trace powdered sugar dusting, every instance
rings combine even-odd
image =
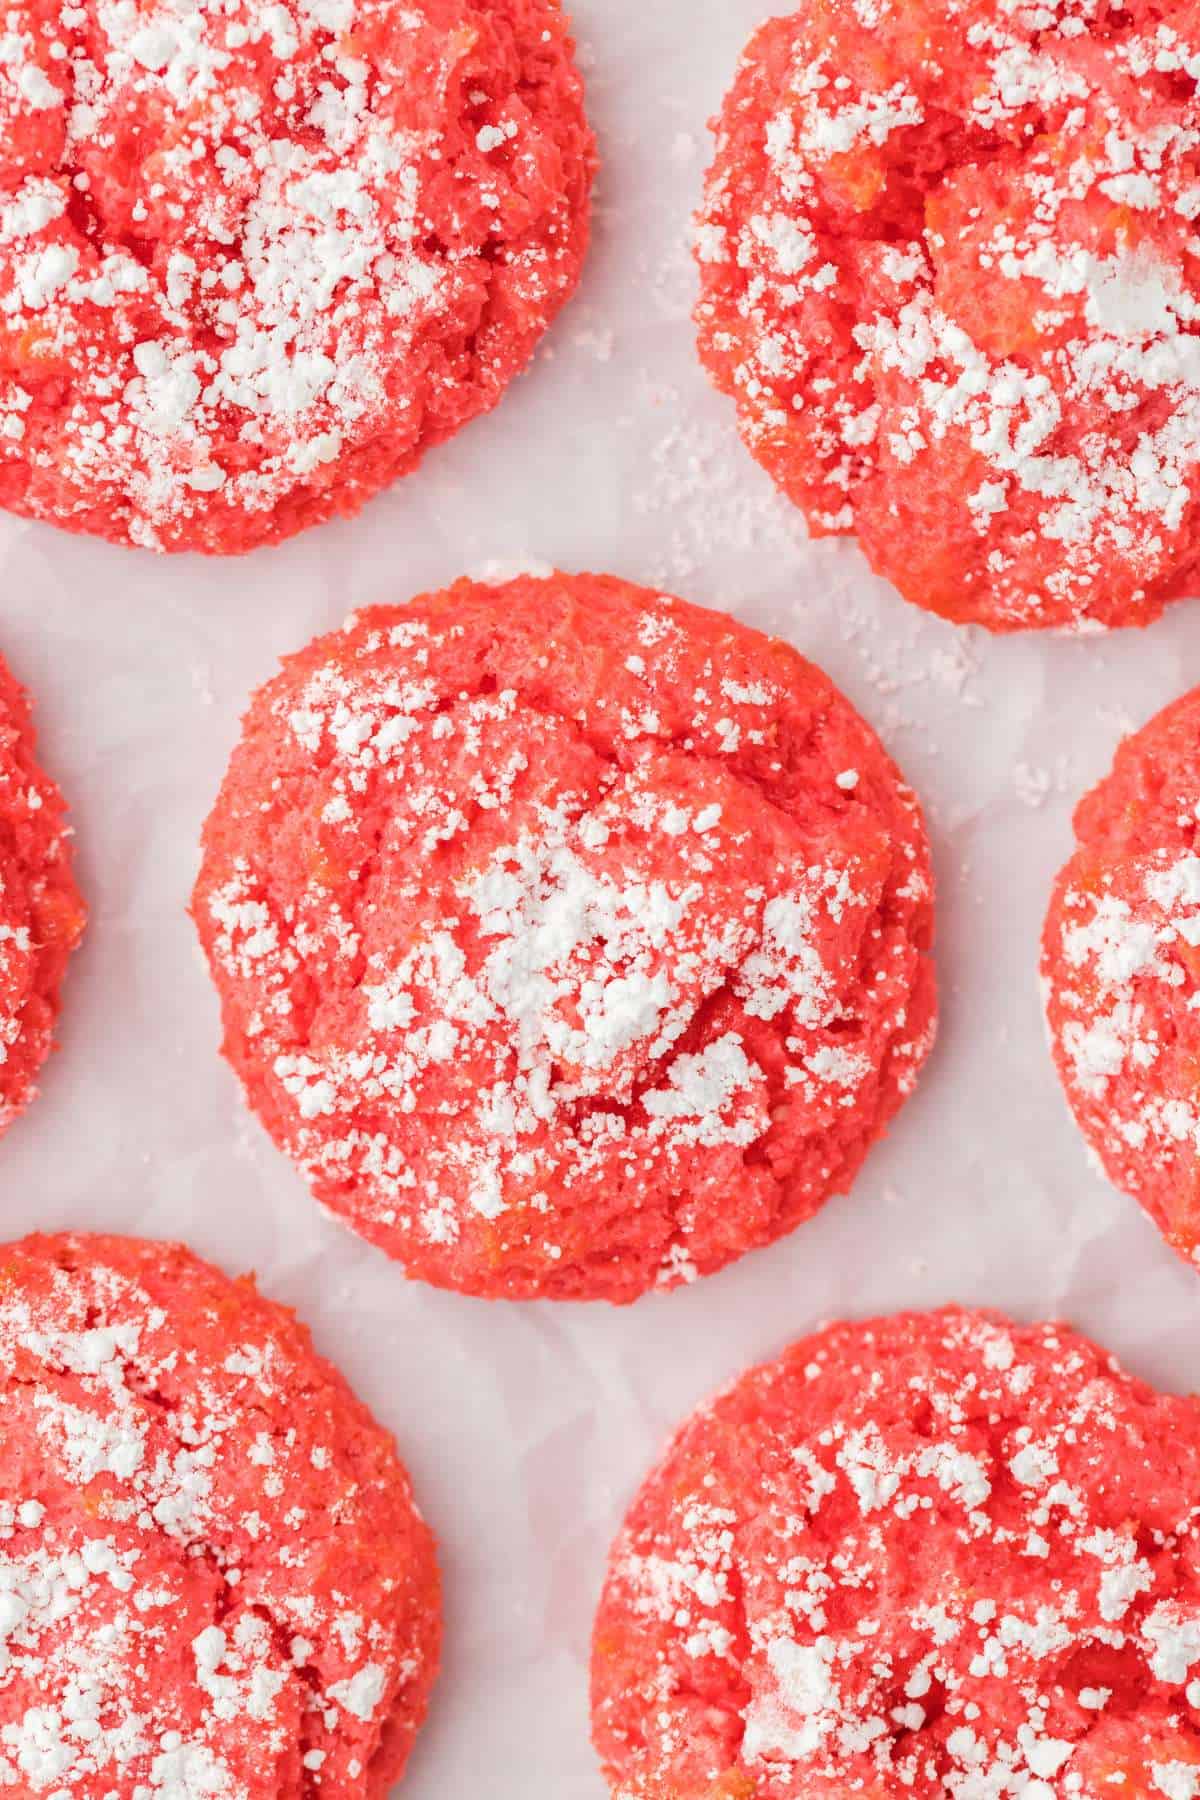
[[[1092,1346],[1057,1327],[1011,1328],[1002,1320],[955,1313],[835,1328],[746,1377],[687,1423],[637,1501],[614,1551],[593,1647],[594,1721],[615,1794],[627,1800],[665,1790],[785,1800],[802,1791],[953,1796],[958,1800],[1099,1800],[1103,1794],[1191,1794],[1200,1782],[1200,1733],[1192,1668],[1200,1658],[1200,1597],[1194,1575],[1194,1486],[1200,1426],[1194,1403],[1162,1399],[1135,1385]],[[1160,1481],[1157,1446],[1170,1435],[1179,1464]]]
[[[1196,841],[1200,796],[1195,769],[1197,699],[1193,692],[1171,705],[1122,745],[1110,775],[1086,798],[1077,817],[1078,846],[1057,881],[1044,931],[1042,969],[1052,1047],[1068,1099],[1090,1145],[1115,1184],[1139,1198],[1180,1253],[1194,1258],[1200,1237],[1193,1197],[1200,1156],[1200,1112],[1196,1097],[1195,1060],[1200,1048],[1200,990],[1196,984],[1200,946],[1200,855]]]
[[[175,1249],[115,1240],[45,1239],[9,1247],[0,1310],[6,1482],[0,1505],[0,1789],[51,1800],[108,1795],[134,1800],[293,1800],[319,1791],[300,1770],[318,1771],[345,1796],[365,1796],[397,1756],[382,1735],[393,1718],[406,1748],[422,1707],[436,1652],[436,1620],[414,1596],[433,1581],[430,1546],[414,1516],[405,1479],[384,1441],[282,1315]],[[222,1363],[213,1352],[229,1330],[240,1334]]]
[[[50,1051],[58,988],[68,956],[83,930],[85,912],[70,872],[70,837],[60,793],[35,762],[32,734],[24,696],[0,661],[0,1136],[33,1098],[37,1073]]]
[[[199,917],[227,1003],[268,1086],[284,1139],[320,1193],[416,1266],[474,1255],[486,1225],[492,1255],[554,1275],[577,1257],[575,1215],[606,1211],[615,1192],[671,1196],[650,1276],[666,1286],[688,1277],[713,1225],[700,1215],[704,1184],[727,1166],[753,1191],[769,1143],[798,1215],[818,1204],[837,1168],[836,1141],[873,1113],[890,1082],[906,1094],[929,1044],[929,1021],[906,1010],[919,967],[907,922],[928,908],[928,868],[907,795],[881,798],[878,751],[854,723],[858,752],[812,768],[814,818],[802,826],[788,800],[765,806],[754,782],[780,782],[786,766],[771,751],[802,701],[765,641],[743,633],[722,668],[671,603],[621,590],[621,607],[600,614],[601,637],[556,640],[554,675],[488,692],[459,686],[457,657],[495,654],[491,621],[505,620],[506,639],[537,627],[508,617],[528,593],[544,611],[564,577],[471,592],[469,636],[456,651],[455,611],[363,614],[260,702],[285,763],[318,786],[322,849],[306,853],[299,887],[281,905],[271,838],[239,831],[204,870]],[[577,712],[559,697],[603,646],[620,673]],[[321,988],[319,1029],[309,1019],[312,981]],[[381,845],[363,867],[364,829]]]
[[[169,0],[145,10],[101,0],[83,7],[44,3],[0,63],[0,111],[17,180],[0,217],[0,314],[11,350],[0,385],[0,500],[29,512],[152,547],[237,548],[357,503],[496,398],[574,284],[584,243],[590,146],[558,11],[516,26],[503,7],[394,7],[367,0],[251,6]],[[483,362],[464,346],[478,331],[489,343]],[[57,388],[70,371],[69,405]]]
[[[696,240],[704,291],[698,314],[702,352],[717,382],[735,396],[745,440],[821,531],[858,531],[874,563],[918,603],[998,627],[1145,622],[1174,594],[1191,561],[1191,503],[1200,456],[1200,370],[1194,337],[1199,301],[1190,277],[1200,144],[1197,52],[1148,5],[1109,11],[1087,3],[1015,8],[988,1],[933,10],[926,34],[905,35],[904,7],[884,4],[868,26],[847,6],[769,23],[750,47],[721,126]]]
[[[1098,889],[1068,887],[1062,898],[1059,932],[1049,990],[1053,1030],[1069,1092],[1095,1126],[1101,1143],[1117,1168],[1136,1170],[1135,1189],[1174,1171],[1183,1183],[1200,1157],[1200,1116],[1188,1070],[1197,1004],[1195,953],[1200,944],[1200,859],[1189,852],[1173,861],[1168,856],[1129,865],[1104,877]]]

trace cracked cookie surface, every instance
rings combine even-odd
[[[1105,1352],[1067,1328],[951,1309],[830,1327],[745,1375],[685,1423],[634,1502],[614,1549],[595,1628],[592,1668],[594,1737],[617,1800],[830,1800],[849,1794],[922,1800],[1181,1800],[1200,1791],[1200,1552],[1200,1406],[1134,1381]]]
[[[1196,1077],[1200,1052],[1200,689],[1172,703],[1119,746],[1111,772],[1082,799],[1075,813],[1075,850],[1056,880],[1043,929],[1042,976],[1052,1053],[1069,1105],[1090,1149],[1112,1182],[1140,1202],[1175,1249],[1195,1266],[1200,1266],[1200,1115]]]
[[[1195,589],[1200,529],[1200,238],[1200,19],[1193,4],[1164,8],[1154,0],[810,0],[798,12],[768,21],[750,42],[716,125],[716,151],[698,221],[700,355],[717,386],[735,398],[743,440],[818,532],[855,532],[873,566],[919,606],[1000,631],[1039,626],[1084,630],[1149,623],[1170,600]]]
[[[576,285],[586,248],[594,151],[567,28],[556,0],[164,0],[142,7],[110,0],[29,0],[6,14],[0,70],[0,505],[38,519],[152,549],[236,552],[276,540],[362,503],[498,399]]]
[[[70,1800],[382,1800],[401,1773],[425,1709],[439,1654],[440,1606],[434,1548],[392,1444],[288,1311],[260,1297],[249,1279],[232,1281],[179,1246],[113,1237],[30,1237],[0,1251],[0,1792]]]
[[[553,575],[491,586],[466,582],[403,607],[368,609],[294,657],[254,701],[206,833],[193,910],[222,1000],[226,1051],[263,1123],[301,1166],[318,1198],[423,1279],[490,1297],[628,1298],[706,1273],[785,1232],[850,1183],[869,1147],[912,1088],[934,1032],[930,855],[917,805],[872,733],[825,677],[787,646],[717,614],[605,577]]]

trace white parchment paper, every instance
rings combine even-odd
[[[295,1306],[399,1441],[443,1546],[448,1631],[444,1678],[405,1786],[406,1800],[605,1800],[587,1739],[586,1646],[607,1545],[628,1499],[672,1424],[719,1383],[826,1317],[958,1300],[1071,1318],[1160,1385],[1200,1387],[1200,1278],[1179,1264],[1135,1208],[1089,1170],[1044,1050],[1036,977],[1038,931],[1051,877],[1068,850],[1072,802],[1106,767],[1119,736],[1200,678],[1200,608],[1183,603],[1151,631],[1102,640],[986,639],[919,614],[871,576],[853,543],[813,543],[736,441],[730,408],[711,394],[693,354],[688,222],[709,152],[706,128],[765,0],[576,0],[577,25],[604,162],[594,250],[579,298],[504,405],[362,515],[237,562],[160,559],[0,519],[0,647],[36,698],[44,758],[71,798],[92,925],[67,987],[61,1046],[36,1107],[0,1147],[5,1233],[72,1226],[182,1237],[232,1271],[254,1267],[265,1290]],[[485,1304],[424,1290],[320,1213],[248,1115],[217,1052],[217,1009],[185,912],[198,838],[249,695],[277,658],[363,603],[397,600],[492,563],[535,558],[660,585],[786,636],[827,668],[878,729],[927,803],[939,873],[942,1039],[921,1087],[849,1196],[787,1241],[694,1288],[624,1310]]]

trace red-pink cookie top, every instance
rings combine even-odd
[[[1053,1055],[1071,1107],[1089,1145],[1113,1182],[1141,1202],[1176,1249],[1194,1264],[1200,1259],[1200,1111],[1196,1073],[1200,1063],[1200,689],[1172,704],[1121,745],[1109,775],[1082,800],[1075,817],[1076,850],[1057,878],[1044,928],[1042,970]]]
[[[110,0],[30,0],[9,14],[0,45],[0,505],[69,527],[156,549],[235,551],[277,539],[364,500],[498,398],[576,283],[586,245],[593,148],[558,0],[158,0],[141,7]]]
[[[593,1643],[593,1716],[597,1746],[619,1800],[896,1800],[1188,1800],[1200,1790],[1200,1406],[1157,1394],[1072,1330],[953,1310],[832,1327],[746,1375],[684,1425],[634,1503],[613,1554]]]
[[[818,532],[856,531],[872,563],[918,605],[1000,630],[1040,625],[1084,629],[1147,622],[1195,583],[1200,477],[1200,238],[1200,14],[1195,6],[1129,0],[810,0],[798,13],[769,21],[751,42],[717,124],[717,148],[698,225],[700,353],[719,387],[736,397],[742,436]]]
[[[404,1766],[437,1667],[440,1606],[432,1537],[417,1511],[393,1445],[286,1310],[259,1297],[250,1280],[231,1281],[178,1246],[112,1238],[33,1237],[0,1251],[0,1792],[49,1800],[383,1800]]]
[[[35,1096],[35,1078],[52,1049],[54,1024],[59,1010],[59,989],[70,954],[83,931],[86,913],[71,871],[70,839],[62,796],[38,765],[27,697],[0,660],[0,1135],[7,1129]]]
[[[263,1122],[303,1168],[319,1198],[423,1278],[480,1295],[625,1299],[705,1273],[792,1227],[850,1182],[867,1150],[912,1087],[934,1032],[929,853],[917,805],[872,733],[825,677],[787,646],[718,615],[608,578],[560,575],[493,586],[464,583],[405,607],[371,608],[292,658],[254,701],[206,832],[194,912],[222,999],[227,1052]]]

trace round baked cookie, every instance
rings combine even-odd
[[[1079,630],[1146,623],[1198,583],[1200,463],[1200,283],[1195,222],[1200,206],[1200,11],[1146,0],[809,0],[798,13],[770,20],[751,41],[716,126],[717,146],[698,223],[700,353],[718,387],[735,397],[744,441],[818,533],[856,532],[873,566],[919,606],[999,630],[1050,626]]]
[[[1043,932],[1042,973],[1053,1057],[1075,1118],[1109,1179],[1141,1202],[1172,1245],[1193,1263],[1200,1264],[1200,814],[1200,695],[1198,688],[1173,703],[1121,744],[1109,774],[1082,800],[1075,814],[1076,848],[1055,882]]]
[[[594,1738],[614,1793],[622,1800],[894,1800],[1114,1800],[1180,1800],[1200,1787],[1200,1525],[1200,1407],[1135,1382],[1104,1352],[1061,1325],[1014,1326],[998,1315],[951,1311],[832,1326],[745,1375],[684,1425],[635,1501],[615,1545],[596,1623],[592,1661]]]
[[[392,1443],[288,1311],[260,1297],[249,1277],[233,1282],[180,1246],[108,1237],[32,1237],[0,1251],[0,1355],[3,1365],[0,1483],[0,1792],[69,1800],[384,1800],[403,1768],[426,1706],[439,1655],[440,1601],[434,1547]]]
[[[24,692],[0,658],[0,1136],[35,1097],[37,1076],[53,1047],[53,1032],[59,1009],[59,990],[71,952],[82,934],[86,915],[71,869],[70,837],[62,795],[37,764],[29,705]]]
[[[0,505],[65,527],[155,549],[234,553],[277,540],[337,513],[348,514],[500,397],[577,283],[586,244],[594,149],[559,0],[151,0],[138,7],[77,0],[29,0],[8,18],[0,88]]]
[[[492,586],[465,582],[402,607],[375,607],[293,657],[255,699],[206,832],[193,910],[222,1000],[226,1052],[267,1130],[302,1167],[319,1199],[424,1280],[489,1297],[631,1298],[709,1272],[790,1229],[848,1183],[911,1087],[933,1038],[930,859],[918,806],[874,736],[824,676],[789,648],[727,618],[605,577],[555,575]]]

